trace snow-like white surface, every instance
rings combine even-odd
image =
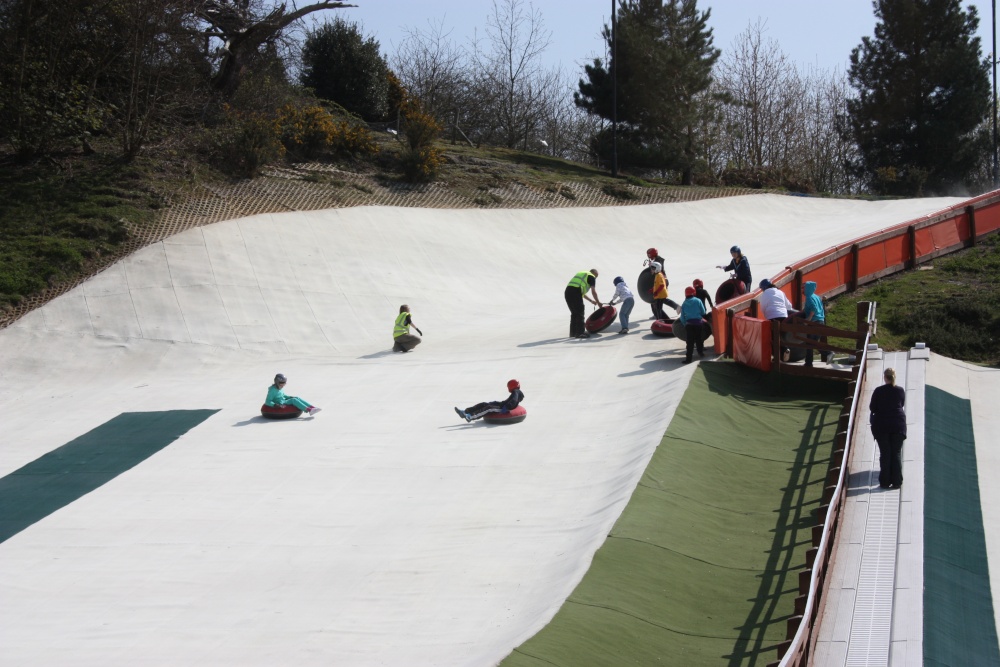
[[[727,262],[729,245],[742,245],[757,280],[828,246],[950,206],[954,198],[867,203],[764,195],[681,204],[595,209],[490,211],[360,208],[251,217],[191,230],[139,251],[0,333],[0,475],[5,475],[124,412],[213,408],[221,411],[135,468],[0,544],[0,665],[492,665],[546,624],[578,582],[621,511],[667,425],[691,375],[678,342],[648,335],[649,307],[637,302],[630,336],[616,336],[617,323],[597,339],[569,341],[564,286],[576,271],[599,268],[598,294],[607,301],[615,274],[634,285],[647,247],[656,245],[666,259],[672,298],[681,301],[683,287],[699,276],[711,292],[727,277],[713,266]],[[521,379],[529,418],[520,425],[494,426],[461,422],[451,408],[503,397],[510,377]],[[256,415],[275,372],[289,376],[288,391],[325,408],[315,419],[266,423]],[[392,323],[401,303],[409,303],[425,342],[408,355],[390,353]]]

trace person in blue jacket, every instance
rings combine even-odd
[[[693,286],[685,287],[685,299],[680,308],[680,320],[686,331],[686,357],[684,363],[691,363],[694,350],[696,347],[699,357],[704,357],[704,334],[703,329],[705,321],[706,311],[704,304],[697,296],[697,291]]]
[[[519,381],[515,379],[510,379],[507,384],[507,389],[511,394],[503,401],[491,401],[478,403],[463,410],[457,407],[454,408],[457,414],[468,422],[478,419],[489,413],[501,413],[505,414],[517,407],[524,398],[524,394],[521,390]]]
[[[748,259],[743,255],[740,247],[736,245],[731,247],[730,252],[732,259],[728,265],[724,266],[717,266],[717,268],[727,271],[733,271],[738,279],[744,283],[746,288],[745,292],[749,293],[752,288],[752,277]]]
[[[807,322],[823,325],[825,321],[825,311],[821,297],[816,292],[818,284],[814,281],[807,281],[803,286],[805,301],[802,310],[796,315]],[[809,367],[813,366],[813,349],[809,348],[806,353],[805,366]],[[808,334],[808,339],[825,342],[826,337],[818,335]],[[831,355],[825,351],[821,351],[820,355],[821,361],[826,362]]]
[[[312,405],[299,397],[291,396],[286,395],[283,389],[287,382],[287,378],[282,374],[278,373],[274,378],[274,382],[268,389],[265,404],[270,407],[279,407],[287,405],[291,405],[300,410],[305,412],[310,415],[315,415],[322,409]]]

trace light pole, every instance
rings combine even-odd
[[[614,178],[618,175],[617,152],[617,76],[616,72],[617,68],[616,49],[616,0],[612,0],[611,33],[611,61],[610,66],[612,78],[612,141],[611,174]]]
[[[992,164],[993,185],[994,189],[1000,187],[1000,157],[998,157],[998,139],[997,116],[997,63],[996,40],[996,0],[992,0],[992,72],[993,94],[993,102],[992,106],[993,112],[992,126],[993,132],[993,166]]]

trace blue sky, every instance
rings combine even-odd
[[[871,0],[701,0],[698,7],[712,10],[710,22],[715,34],[715,45],[725,51],[736,37],[759,18],[766,22],[766,36],[777,40],[784,52],[795,62],[803,66],[846,70],[851,49],[859,44],[863,36],[873,34],[874,18]],[[347,19],[362,24],[365,35],[373,35],[381,44],[383,53],[389,56],[406,36],[405,28],[428,29],[428,20],[442,21],[454,40],[464,44],[477,27],[482,31],[492,0],[351,0],[360,6],[336,11]],[[541,10],[545,26],[552,31],[552,42],[544,57],[549,66],[561,65],[575,77],[592,58],[604,54],[599,31],[610,15],[612,0],[534,0],[534,6]],[[963,6],[976,5],[980,18],[980,33],[984,55],[991,51],[991,1],[963,2]]]

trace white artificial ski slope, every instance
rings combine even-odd
[[[607,301],[619,273],[633,286],[647,247],[656,245],[667,260],[671,296],[680,302],[683,286],[700,276],[711,291],[727,276],[713,266],[729,261],[729,245],[741,244],[757,279],[774,275],[788,263],[853,237],[945,208],[957,199],[866,202],[761,195],[681,204],[593,209],[475,211],[365,208],[255,216],[190,230],[140,251],[0,332],[0,474],[5,475],[124,412],[213,408],[221,411],[134,469],[0,544],[0,665],[492,665],[546,624],[576,585],[630,496],[691,378],[678,342],[649,335],[649,306],[637,302],[631,335],[619,337],[616,324],[597,340],[569,340],[563,290],[575,271],[599,268],[598,294]],[[505,382],[513,376],[521,380],[529,419],[519,425],[493,427],[461,422],[451,408],[505,396]],[[288,390],[325,408],[318,417],[290,422],[261,422],[257,412],[275,372],[288,374]],[[426,341],[407,356],[389,352],[393,319],[405,301]]]

